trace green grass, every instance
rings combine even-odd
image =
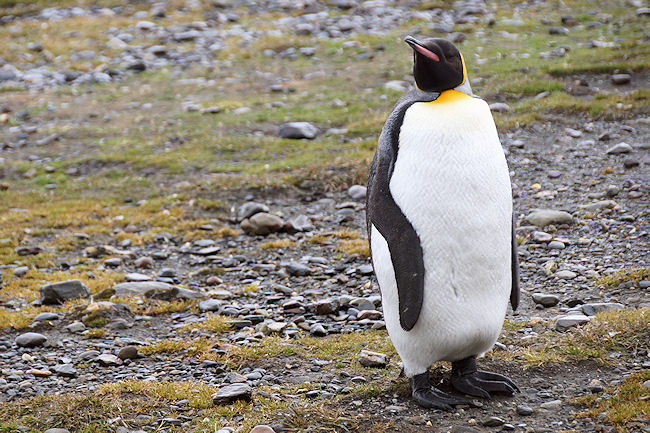
[[[630,268],[628,269],[621,269],[609,275],[601,277],[596,280],[596,284],[605,288],[610,289],[616,288],[619,284],[627,282],[638,282],[638,281],[650,278],[650,268]]]
[[[606,389],[606,394],[600,395],[590,395],[575,400],[573,404],[588,410],[580,415],[584,417],[599,418],[603,415],[608,424],[612,425],[621,433],[637,431],[650,417],[650,391],[642,385],[650,379],[650,371],[645,371],[635,372],[623,380],[620,385]]]

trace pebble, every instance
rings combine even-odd
[[[274,429],[267,425],[258,425],[253,428],[250,432],[251,433],[277,433]]]
[[[248,202],[240,206],[237,210],[237,220],[241,221],[254,215],[261,212],[269,212],[269,207],[261,203],[253,202]]]
[[[624,142],[621,142],[607,149],[606,154],[619,154],[628,153],[633,151],[633,148],[628,144]]]
[[[15,268],[14,267],[13,274],[17,277],[22,277],[28,273],[29,271],[29,267],[25,266],[20,266]]]
[[[605,390],[601,381],[597,379],[593,379],[588,383],[588,388],[590,392],[595,394],[597,393],[601,393]]]
[[[213,402],[218,405],[227,404],[239,400],[250,401],[252,397],[252,388],[248,385],[244,383],[235,383],[224,386],[212,395]]]
[[[483,421],[481,425],[488,427],[497,427],[503,425],[505,422],[502,418],[494,416],[491,416]]]
[[[582,314],[576,314],[561,316],[556,319],[555,326],[556,331],[565,331],[570,328],[584,324],[589,322],[590,318]]]
[[[504,103],[496,102],[498,103],[493,103],[489,105],[490,110],[494,112],[500,113],[504,113],[510,111],[510,106]]]
[[[524,416],[528,416],[533,414],[534,410],[529,406],[525,404],[519,404],[521,405],[517,405],[516,410],[517,414]]]
[[[563,249],[565,248],[565,244],[562,242],[555,240],[553,240],[547,244],[547,247],[550,249]]]
[[[577,273],[574,272],[569,270],[560,270],[554,274],[555,277],[559,279],[571,280],[577,277]]]
[[[38,333],[31,332],[27,332],[18,336],[15,340],[16,344],[20,347],[32,348],[42,346],[49,340],[45,335]]]
[[[214,299],[207,299],[209,300],[201,301],[199,304],[199,309],[201,312],[212,311],[217,311],[221,309],[224,304],[224,300]]]
[[[60,318],[59,314],[49,312],[45,312],[37,315],[34,319],[34,321],[38,322],[45,321],[50,321],[59,320]]]
[[[85,298],[90,296],[89,289],[78,279],[44,285],[39,288],[41,299],[41,303],[48,305],[49,304],[57,304],[71,300]]]
[[[316,336],[326,336],[328,333],[326,329],[320,324],[317,323],[312,325],[311,326],[309,330],[310,334]]]
[[[630,83],[632,78],[630,74],[627,74],[623,73],[621,74],[614,74],[611,76],[611,80],[614,84],[618,85],[622,85]]]
[[[547,308],[555,306],[559,303],[559,297],[551,294],[533,293],[532,298],[535,303],[543,306]]]
[[[572,215],[565,211],[546,209],[539,209],[532,212],[525,217],[525,221],[539,227],[544,227],[552,224],[556,225],[563,224],[573,224],[573,219]]]
[[[384,368],[388,363],[388,358],[386,354],[366,350],[362,350],[360,354],[358,359],[360,364],[365,367],[377,367]]]
[[[118,366],[123,364],[123,363],[122,359],[121,359],[116,356],[112,354],[100,354],[96,359],[96,360],[100,365],[105,366]]]
[[[249,218],[243,220],[240,225],[245,232],[250,235],[265,235],[277,232],[283,229],[285,224],[281,217],[264,212],[260,212],[255,214]]]
[[[319,129],[312,124],[308,122],[290,122],[282,125],[278,130],[278,136],[282,138],[289,139],[314,139],[319,132]]]
[[[560,409],[562,405],[562,401],[560,400],[550,400],[552,401],[545,402],[541,404],[540,405],[541,408],[549,410],[555,410]]]
[[[137,359],[139,355],[137,347],[130,345],[128,346],[122,347],[118,353],[117,357],[121,359],[121,360],[132,359]]]
[[[51,367],[51,371],[55,373],[58,376],[72,378],[77,376],[77,371],[72,364],[60,364],[62,365],[58,365]]]
[[[367,187],[360,185],[352,185],[348,190],[348,195],[354,200],[361,200],[366,198]]]
[[[151,257],[145,256],[137,259],[134,263],[135,266],[141,268],[152,268],[154,264],[153,260]]]
[[[43,432],[46,433],[69,433],[71,432],[67,429],[61,428],[51,428]]]

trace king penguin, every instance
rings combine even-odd
[[[396,103],[382,130],[369,174],[367,200],[367,224],[373,266],[381,292],[386,327],[392,342],[403,363],[404,372],[409,379],[414,400],[423,407],[450,410],[455,406],[469,404],[468,400],[445,393],[433,386],[429,377],[429,368],[437,361],[450,361],[452,366],[450,382],[453,389],[467,395],[488,398],[495,393],[513,394],[519,389],[510,379],[499,374],[478,370],[476,360],[493,346],[499,336],[509,301],[515,310],[519,301],[519,269],[513,221],[512,194],[508,168],[493,118],[487,103],[472,93],[463,56],[451,42],[443,39],[418,40],[410,36],[404,40],[413,49],[416,89],[409,91]]]

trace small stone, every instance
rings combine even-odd
[[[594,394],[599,393],[601,393],[605,390],[601,381],[597,379],[594,379],[589,382],[588,387],[589,391]]]
[[[622,85],[630,83],[632,78],[630,74],[627,74],[623,73],[621,74],[614,74],[611,76],[611,80],[614,84],[618,85]]]
[[[305,215],[300,215],[293,218],[288,221],[289,226],[293,231],[304,232],[310,231],[314,229],[314,225],[309,217]]]
[[[338,307],[337,302],[332,299],[319,300],[315,305],[317,315],[324,315],[331,314],[337,311]]]
[[[295,262],[288,262],[284,266],[288,274],[292,276],[306,276],[311,273],[311,269],[307,266],[303,264]]]
[[[547,245],[549,249],[563,249],[565,248],[565,244],[562,242],[556,240],[549,242],[548,245]]]
[[[85,298],[90,295],[89,289],[78,279],[77,279],[67,281],[45,285],[40,287],[39,290],[41,297],[41,302],[44,304],[56,304],[75,299]]]
[[[640,165],[640,161],[638,159],[632,158],[625,158],[623,161],[623,165],[626,169],[630,169],[636,167]]]
[[[572,327],[578,326],[589,322],[589,317],[581,314],[576,314],[561,316],[556,319],[555,328],[558,331],[564,331]]]
[[[29,267],[25,266],[22,266],[14,268],[13,273],[16,277],[22,277],[28,273],[29,271]]]
[[[533,414],[533,412],[534,412],[532,408],[524,404],[520,404],[522,405],[517,405],[516,410],[517,414],[524,416],[528,416]]]
[[[28,332],[20,335],[15,340],[16,344],[20,347],[25,347],[29,348],[42,346],[48,341],[47,337],[39,333]]]
[[[544,227],[553,224],[573,224],[573,216],[567,212],[563,211],[548,209],[540,209],[535,211],[534,211],[525,217],[525,221],[539,227]]]
[[[497,427],[503,425],[505,422],[502,418],[494,416],[488,418],[482,422],[482,425],[488,427]]]
[[[148,275],[139,273],[129,273],[125,275],[125,279],[129,282],[142,282],[151,281],[152,277]]]
[[[552,235],[548,233],[541,231],[534,231],[531,237],[534,242],[539,243],[546,243],[551,241],[552,239]]]
[[[550,400],[552,401],[545,402],[541,404],[540,405],[541,408],[549,410],[555,410],[559,409],[562,405],[562,401],[560,400]]]
[[[82,331],[86,329],[86,327],[82,322],[78,321],[77,321],[70,324],[65,327],[69,332],[77,333]]]
[[[220,310],[224,303],[222,300],[216,299],[207,299],[209,300],[201,301],[199,304],[199,309],[201,312],[212,311],[216,311]]]
[[[597,313],[607,311],[619,311],[625,308],[623,304],[611,302],[606,303],[587,303],[582,305],[581,308],[582,312],[587,316],[595,316]]]
[[[285,225],[284,221],[280,217],[264,212],[260,212],[249,218],[245,219],[241,222],[241,227],[247,234],[256,235],[264,235],[277,232],[283,229]]]
[[[577,277],[577,273],[567,270],[562,270],[555,273],[554,276],[559,279],[571,280]]]
[[[497,102],[489,105],[490,110],[494,112],[500,113],[504,113],[510,111],[510,106],[504,103]]]
[[[533,293],[532,298],[535,303],[543,306],[547,308],[555,306],[559,303],[559,299],[556,295],[548,294],[537,293]]]
[[[67,429],[61,428],[52,428],[47,430],[43,433],[69,433],[71,432]]]
[[[122,259],[120,258],[111,258],[107,259],[103,262],[104,266],[110,267],[114,268],[120,266],[122,262]]]
[[[234,383],[220,388],[217,392],[212,395],[213,402],[218,405],[227,404],[239,400],[250,401],[252,397],[252,390],[250,386],[244,383]]]
[[[145,256],[137,259],[134,263],[135,266],[141,268],[152,268],[154,264],[153,260],[151,257]]]
[[[51,369],[57,376],[66,377],[72,378],[77,376],[77,371],[72,364],[60,364],[62,365],[57,365],[53,367],[51,367]]]
[[[237,210],[237,221],[241,221],[254,215],[261,212],[269,212],[269,207],[263,204],[255,202],[248,202],[241,206]]]
[[[292,122],[281,125],[278,131],[278,135],[282,138],[289,139],[311,139],[315,138],[319,131],[315,126],[308,122]]]
[[[352,185],[348,190],[348,194],[352,199],[357,200],[365,199],[366,197],[367,189],[365,186],[359,185]]]
[[[130,345],[124,347],[120,349],[117,356],[122,360],[131,359],[137,359],[139,354],[138,353],[138,349],[134,346]]]
[[[360,354],[358,359],[360,364],[365,367],[378,367],[385,368],[388,362],[388,358],[386,354],[366,350],[362,350]]]
[[[59,320],[60,316],[58,314],[49,312],[45,312],[37,315],[34,319],[34,321],[38,322],[45,321],[50,321]]]
[[[326,336],[328,333],[326,329],[320,324],[316,323],[311,326],[309,331],[311,335],[318,336]]]
[[[123,364],[123,360],[118,357],[112,354],[100,354],[96,359],[96,361],[100,364],[104,366],[118,366]]]
[[[274,429],[269,426],[265,425],[258,425],[253,428],[250,433],[277,433]]]
[[[619,154],[628,153],[633,151],[633,148],[628,144],[624,142],[621,142],[609,148],[606,152],[606,154]]]

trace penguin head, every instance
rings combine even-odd
[[[416,85],[420,90],[434,92],[440,92],[454,88],[463,84],[466,80],[466,71],[463,56],[454,44],[444,39],[434,38],[430,38],[419,41],[411,36],[405,37],[405,42],[413,48],[414,56],[414,65],[413,69]]]

